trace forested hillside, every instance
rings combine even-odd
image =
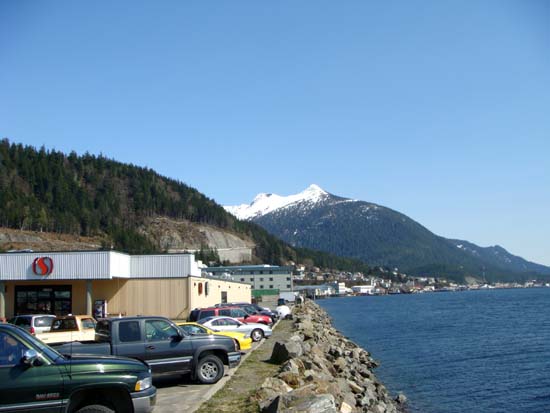
[[[196,190],[179,181],[162,176],[150,169],[122,163],[104,157],[87,154],[80,156],[73,152],[68,155],[58,151],[15,144],[3,139],[0,145],[0,226],[24,230],[43,231],[103,237],[105,246],[132,253],[161,252],[159,247],[145,234],[139,232],[135,229],[148,217],[162,216],[212,225],[251,238],[256,245],[255,255],[263,263],[280,264],[290,260],[310,258],[315,265],[333,264],[335,268],[346,270],[368,270],[367,265],[359,261],[336,257],[329,254],[303,251],[298,254],[295,250],[254,223],[240,221],[226,211],[219,205]]]

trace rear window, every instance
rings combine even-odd
[[[76,321],[74,318],[69,318],[67,319],[60,319],[56,320],[52,323],[51,330],[52,331],[69,331],[76,330],[78,329]]]
[[[219,315],[222,316],[230,316],[231,314],[231,310],[229,309],[223,309],[219,310]]]
[[[15,321],[15,325],[20,326],[25,326],[23,327],[30,326],[31,326],[31,318],[29,317],[17,317]]]
[[[201,319],[212,316],[215,316],[215,310],[205,310],[200,312],[200,318],[198,319]]]
[[[101,339],[107,339],[107,341],[110,337],[110,329],[109,322],[107,321],[101,321],[97,323],[96,330],[96,335]]]
[[[96,323],[94,319],[91,318],[81,319],[82,328],[85,329],[95,329]]]
[[[36,317],[34,320],[34,326],[37,327],[50,327],[54,319],[54,317]]]

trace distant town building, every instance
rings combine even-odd
[[[293,291],[293,281],[292,279],[293,267],[289,266],[255,265],[246,265],[242,266],[209,267],[202,270],[213,277],[226,277],[230,275],[234,281],[246,283],[252,285],[252,295],[256,297],[264,295],[275,295],[281,292]]]
[[[353,286],[352,289],[353,293],[358,294],[367,294],[369,295],[374,294],[375,286],[373,285],[360,285],[356,286]]]
[[[347,289],[344,282],[335,282],[331,284],[331,285],[336,295],[343,295],[347,294],[349,289]]]

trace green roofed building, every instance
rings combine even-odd
[[[203,272],[214,277],[227,278],[231,277],[233,281],[237,281],[247,283],[252,286],[252,296],[278,295],[281,292],[286,292],[293,291],[293,284],[292,277],[293,267],[289,266],[255,265],[245,265],[243,266],[235,266],[213,267],[204,268]]]

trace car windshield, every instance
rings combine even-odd
[[[251,306],[245,306],[243,307],[244,311],[251,315],[258,314],[258,312],[255,307]]]

